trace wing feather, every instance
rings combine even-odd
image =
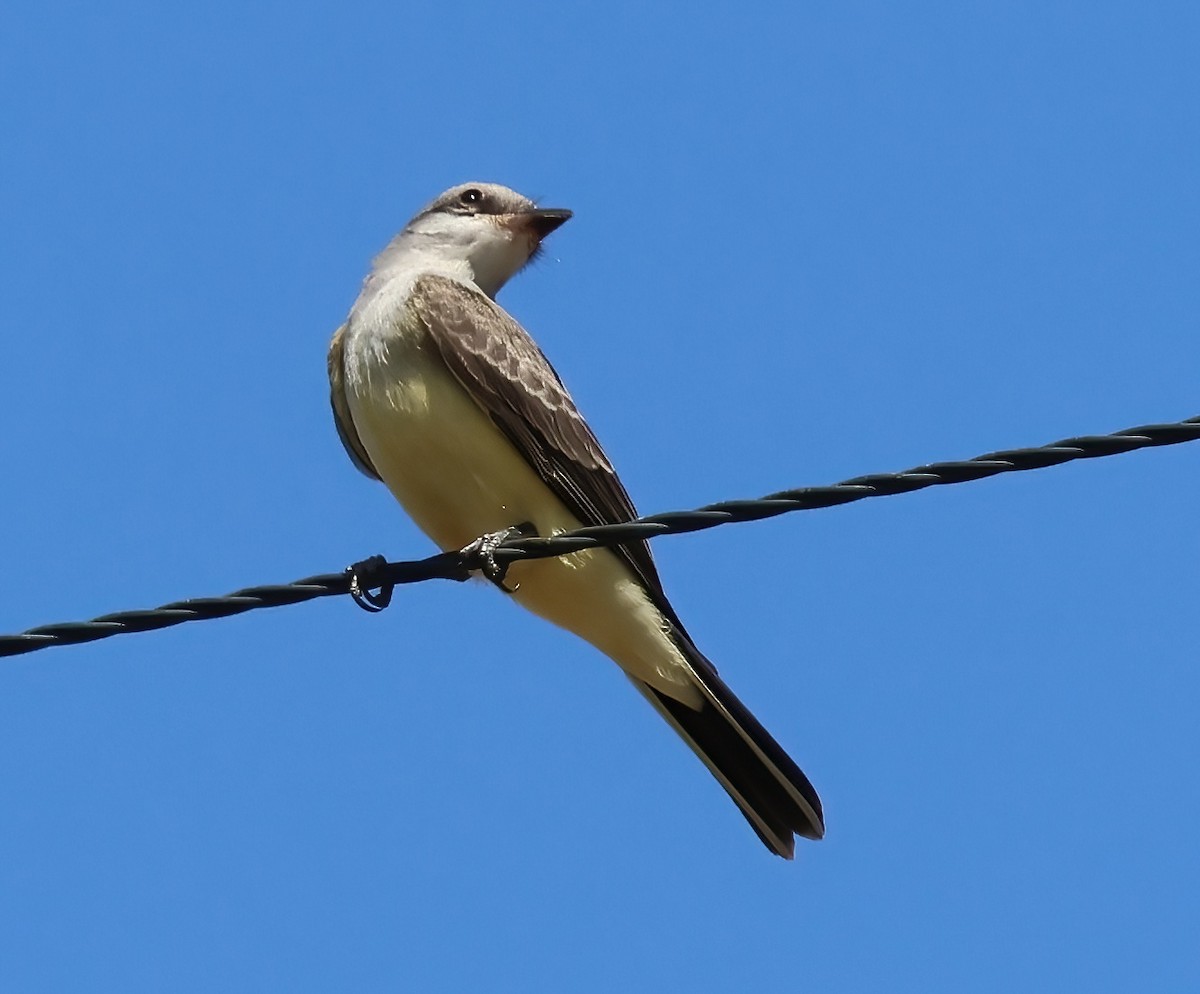
[[[365,475],[376,480],[381,479],[374,467],[357,433],[346,396],[344,354],[347,325],[343,324],[335,333],[332,339],[327,359],[328,374],[330,382],[330,402],[338,435],[353,464]]]
[[[511,317],[482,292],[446,277],[427,273],[416,281],[410,300],[443,361],[481,409],[505,435],[566,506],[585,526],[628,521],[638,516],[633,503],[590,427],[580,414],[557,372],[527,332]],[[666,598],[647,543],[641,540],[615,549],[642,582],[661,611],[683,631]]]

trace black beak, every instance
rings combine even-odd
[[[539,239],[545,238],[572,217],[572,211],[564,209],[539,209],[535,208],[526,213],[529,226]]]

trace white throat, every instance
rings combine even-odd
[[[438,213],[420,218],[399,234],[375,260],[372,277],[385,280],[400,274],[438,273],[462,282],[472,283],[491,298],[527,262],[532,247],[526,239],[515,236],[511,229],[491,217],[450,215]]]

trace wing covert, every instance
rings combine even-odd
[[[552,365],[524,329],[484,293],[448,278],[430,274],[417,279],[409,299],[446,365],[480,407],[577,518],[587,526],[631,520],[637,515],[634,505],[595,436],[580,413]],[[665,597],[646,541],[614,548],[627,562],[672,622],[679,624]]]
[[[330,401],[337,433],[353,464],[368,477],[377,480],[381,479],[374,468],[354,426],[345,390],[344,344],[347,325],[343,324],[333,335],[327,359],[327,365],[331,391]]]

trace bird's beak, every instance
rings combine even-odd
[[[540,241],[554,231],[572,217],[572,211],[564,209],[545,209],[535,208],[518,215],[521,221]]]

